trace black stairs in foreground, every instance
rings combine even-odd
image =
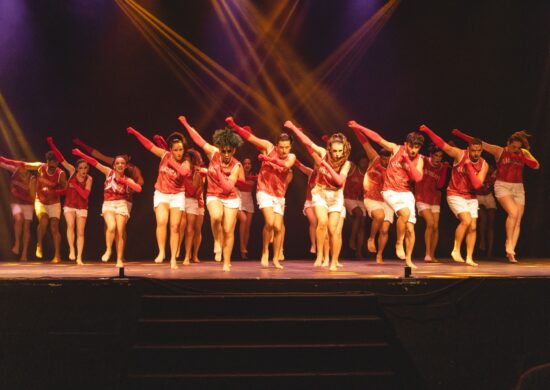
[[[342,389],[390,389],[415,388],[400,375],[402,357],[393,344],[389,325],[380,314],[375,295],[362,293],[339,294],[331,293],[246,293],[240,294],[190,295],[150,295],[142,297],[142,315],[137,328],[137,340],[131,351],[129,389],[220,388],[252,388],[256,389],[289,388],[317,389],[338,386]]]

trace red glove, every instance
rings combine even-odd
[[[467,142],[470,142],[474,137],[468,135],[464,133],[457,129],[453,129],[451,133],[455,136],[462,139]]]
[[[471,163],[469,161],[464,164],[465,170],[466,168],[466,173],[472,185],[476,190],[481,188],[483,183],[481,182],[477,176],[474,168]]]
[[[60,162],[58,163],[63,163],[65,160],[64,156],[62,154],[59,150],[54,143],[53,139],[50,135],[48,138],[47,136],[47,142],[54,153],[56,157],[56,159]]]
[[[92,157],[86,155],[76,148],[72,149],[72,154],[81,158],[85,160],[89,164],[94,167],[97,167],[98,163],[99,164],[97,160]]]
[[[83,149],[88,153],[91,154],[93,153],[95,149],[90,146],[86,144],[78,138],[75,138],[71,141]]]
[[[421,125],[419,128],[420,131],[426,133],[431,139],[434,143],[439,149],[443,149],[445,145],[445,141],[440,137],[437,135],[429,128],[425,125]]]
[[[203,148],[206,143],[206,142],[194,128],[190,126],[185,117],[186,116],[179,116],[178,119],[184,126],[188,132],[192,140],[201,148]]]
[[[412,162],[409,157],[405,152],[402,156],[402,161],[403,161],[407,164],[408,168],[408,174],[411,180],[415,182],[418,182],[422,180],[422,173],[417,170],[416,166],[413,166],[413,162]]]
[[[166,150],[170,150],[169,149],[168,145],[163,137],[157,134],[156,133],[153,137],[153,142],[159,147]]]
[[[189,169],[184,167],[170,159],[168,161],[168,165],[175,170],[183,177],[187,177],[190,176],[191,173]]]
[[[0,156],[0,162],[5,163],[3,164],[11,165],[17,167],[25,167],[25,162],[16,160],[9,159],[4,157]]]
[[[340,188],[345,184],[345,179],[347,178],[343,175],[337,173],[330,165],[326,160],[321,160],[321,165],[325,167],[328,170],[335,185]]]
[[[251,137],[252,133],[243,127],[241,127],[235,123],[233,117],[230,116],[225,119],[225,122],[232,128],[233,128],[236,133],[240,135],[243,139],[247,140]]]
[[[132,127],[128,127],[127,129],[127,133],[135,136],[138,140],[147,150],[151,150],[153,148],[154,144],[140,133]]]
[[[356,121],[352,120],[348,122],[348,127],[359,131],[374,142],[379,143],[382,141],[382,137],[376,132],[360,125],[356,122]]]
[[[142,191],[142,187],[138,184],[124,176],[121,177],[117,179],[117,181],[122,184],[125,185],[135,192],[140,192]]]

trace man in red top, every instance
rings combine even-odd
[[[466,265],[477,266],[473,259],[476,237],[476,227],[478,215],[478,201],[475,194],[475,190],[480,189],[488,171],[488,165],[481,156],[482,150],[482,141],[475,138],[468,143],[468,148],[464,150],[451,146],[426,126],[422,125],[419,130],[428,135],[436,146],[454,159],[450,183],[447,189],[447,198],[450,209],[460,221],[455,232],[454,246],[451,256],[455,262],[464,262],[460,252],[462,243],[465,237],[467,250]]]
[[[418,182],[422,179],[423,171],[423,160],[418,153],[425,139],[422,135],[414,132],[409,133],[403,145],[399,145],[386,140],[373,130],[364,127],[353,121],[349,121],[348,126],[361,132],[370,139],[389,151],[391,155],[386,171],[382,193],[384,200],[394,211],[398,217],[396,225],[397,229],[396,254],[400,259],[404,259],[409,267],[416,268],[412,261],[412,253],[415,241],[414,225],[416,221],[414,196],[410,188],[410,181]],[[404,238],[406,243],[404,251],[403,244]]]
[[[244,139],[252,143],[261,153],[258,158],[263,162],[258,175],[256,198],[265,220],[262,236],[263,240],[261,263],[262,267],[268,267],[269,257],[269,242],[273,236],[273,263],[276,268],[282,269],[279,260],[283,238],[283,218],[285,206],[285,196],[287,188],[287,176],[296,159],[295,155],[291,153],[292,139],[287,133],[281,133],[275,146],[267,140],[256,137],[251,132],[235,123],[232,117],[228,117],[225,122],[232,128]]]

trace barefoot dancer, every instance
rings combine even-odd
[[[432,140],[436,146],[454,159],[450,183],[447,189],[447,198],[450,209],[460,221],[455,232],[454,246],[451,256],[455,262],[464,262],[461,253],[461,245],[465,237],[467,251],[466,260],[467,265],[477,266],[473,259],[476,237],[476,226],[478,214],[478,202],[474,192],[481,187],[488,170],[488,165],[481,156],[482,148],[481,140],[474,138],[470,140],[467,149],[463,150],[449,145],[426,126],[422,124],[420,131],[425,132]]]
[[[323,253],[319,249],[325,243],[327,228],[331,255],[330,271],[336,271],[338,266],[338,256],[341,248],[342,236],[337,234],[341,229],[341,219],[344,208],[343,199],[343,189],[350,167],[348,159],[351,148],[347,138],[341,133],[335,133],[329,137],[326,148],[319,147],[297,127],[290,121],[286,121],[285,126],[294,132],[307,149],[314,159],[318,171],[312,191],[312,202],[317,219],[316,237],[317,249],[317,255],[314,266],[321,266],[323,261]]]
[[[515,250],[520,232],[520,228],[525,206],[525,194],[523,182],[523,167],[527,166],[532,169],[539,169],[540,165],[533,155],[529,152],[530,146],[528,139],[528,134],[524,131],[519,131],[512,134],[508,140],[506,146],[503,147],[482,142],[483,149],[493,155],[497,164],[497,175],[494,187],[496,198],[507,213],[507,217],[505,225],[506,235],[505,249],[508,260],[513,263],[517,262]],[[467,141],[473,138],[455,129],[452,133]]]
[[[283,238],[283,219],[285,204],[285,196],[288,184],[287,179],[288,174],[296,159],[295,155],[290,152],[292,145],[292,138],[286,133],[280,133],[275,146],[267,140],[256,137],[249,131],[235,123],[232,117],[227,117],[226,121],[241,137],[256,146],[261,153],[258,157],[262,162],[258,177],[256,197],[265,222],[262,234],[263,240],[261,262],[262,267],[269,267],[269,245],[271,237],[273,237],[273,263],[276,268],[283,268],[279,262]]]
[[[14,221],[14,244],[11,250],[15,254],[20,256],[20,261],[28,261],[28,247],[30,239],[30,228],[33,217],[33,206],[36,193],[36,177],[29,172],[25,167],[25,163],[21,161],[10,160],[0,156],[0,167],[6,169],[12,173],[10,184],[11,208]]]
[[[191,174],[189,162],[184,159],[187,142],[181,133],[174,132],[167,139],[169,151],[156,145],[137,131],[131,127],[127,129],[128,134],[134,135],[145,148],[161,159],[154,193],[154,207],[157,226],[156,231],[157,244],[159,252],[154,261],[158,263],[164,262],[168,221],[170,228],[170,265],[173,270],[177,268],[177,259],[180,230],[180,224],[185,207],[185,191],[184,178]]]
[[[105,234],[106,246],[106,250],[101,259],[105,262],[110,260],[112,251],[112,247],[116,232],[118,239],[116,243],[117,260],[116,267],[124,267],[124,251],[126,240],[126,236],[125,231],[127,222],[130,216],[128,205],[129,194],[132,192],[142,192],[142,187],[124,174],[126,167],[126,161],[124,156],[117,156],[114,160],[114,164],[112,169],[100,163],[92,157],[86,155],[77,149],[73,149],[72,153],[81,158],[104,174],[106,178],[104,185],[104,200],[102,208],[102,213],[106,226]]]
[[[192,140],[203,149],[210,161],[208,169],[207,199],[206,203],[210,215],[212,232],[214,239],[214,252],[216,261],[220,261],[223,254],[223,271],[230,271],[231,263],[231,257],[234,241],[234,232],[240,200],[237,194],[235,186],[237,180],[244,181],[244,171],[240,162],[234,158],[235,149],[243,144],[243,140],[229,128],[216,130],[213,136],[214,145],[207,143],[195,129],[191,127],[184,116],[180,116],[179,119],[189,133]]]
[[[192,175],[185,178],[186,197],[185,200],[185,212],[187,219],[185,234],[185,256],[183,262],[184,265],[189,265],[191,260],[196,263],[200,262],[198,258],[198,252],[202,239],[202,227],[205,213],[204,192],[204,186],[206,170],[203,166],[203,159],[199,152],[194,149],[187,150],[187,158],[190,164]],[[184,237],[180,234],[180,241]]]
[[[394,211],[398,217],[396,224],[397,229],[396,252],[398,258],[404,259],[409,267],[416,268],[412,261],[412,256],[415,240],[414,224],[416,220],[414,204],[415,200],[410,188],[410,181],[418,182],[422,179],[423,171],[423,160],[419,154],[419,150],[425,138],[420,134],[412,132],[407,135],[404,145],[399,145],[387,141],[374,131],[359,125],[354,121],[349,121],[349,126],[360,131],[371,140],[377,143],[385,149],[392,153],[386,170],[382,193],[384,200]],[[406,243],[404,251],[403,239]]]
[[[92,177],[88,175],[89,167],[88,163],[82,159],[77,160],[76,164],[76,168],[66,160],[54,143],[53,138],[48,137],[47,141],[58,160],[69,173],[69,177],[65,193],[64,214],[67,225],[67,231],[66,235],[69,246],[69,259],[75,261],[79,265],[83,264],[82,257],[85,239],[84,235],[88,211],[88,201],[93,181]],[[75,250],[75,227],[76,229],[76,253]]]
[[[425,262],[437,262],[435,255],[435,251],[438,244],[441,195],[440,189],[445,185],[446,176],[448,168],[448,162],[442,163],[444,152],[432,143],[429,148],[430,157],[424,157],[423,179],[415,185],[415,193],[416,205],[419,214],[425,221],[426,225],[424,237],[425,239]]]

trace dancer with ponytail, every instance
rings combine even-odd
[[[517,262],[515,249],[519,238],[521,223],[525,207],[525,192],[523,182],[523,168],[526,166],[532,169],[540,169],[540,164],[530,152],[529,135],[526,131],[517,131],[510,136],[505,147],[482,142],[482,149],[493,155],[497,164],[497,174],[494,186],[495,194],[496,198],[507,213],[507,217],[505,225],[506,237],[505,248],[506,256],[510,262],[515,263]],[[468,142],[473,138],[455,128],[452,133]]]
[[[179,120],[188,132],[191,138],[206,154],[210,161],[207,176],[208,181],[207,188],[207,197],[206,204],[210,215],[211,225],[214,241],[214,253],[216,261],[221,261],[223,256],[223,271],[230,271],[231,263],[231,257],[234,241],[234,233],[240,201],[235,186],[237,180],[245,181],[244,171],[240,162],[234,158],[235,150],[242,145],[243,140],[229,128],[219,129],[214,132],[213,139],[213,145],[206,142],[198,132],[189,124],[184,116],[179,116]]]
[[[102,208],[102,215],[104,219],[106,227],[105,232],[106,250],[101,259],[104,262],[109,261],[112,253],[112,248],[115,237],[115,231],[118,238],[116,245],[117,258],[116,267],[124,267],[124,252],[126,241],[126,225],[130,216],[130,212],[128,206],[128,200],[132,192],[142,192],[142,187],[130,178],[124,175],[126,167],[126,161],[124,156],[118,156],[114,158],[113,168],[110,168],[100,163],[92,157],[88,156],[77,149],[73,149],[72,154],[85,160],[88,164],[102,172],[106,177],[104,185],[104,200]]]
[[[83,252],[85,239],[84,235],[88,211],[88,201],[93,181],[92,177],[88,174],[89,170],[89,164],[83,159],[76,160],[76,167],[67,161],[55,145],[52,137],[48,137],[47,141],[58,160],[69,173],[69,177],[65,193],[65,201],[63,209],[67,227],[66,235],[69,246],[69,259],[76,262],[79,266],[83,264],[82,256]],[[76,230],[76,253],[75,250],[75,228]]]

